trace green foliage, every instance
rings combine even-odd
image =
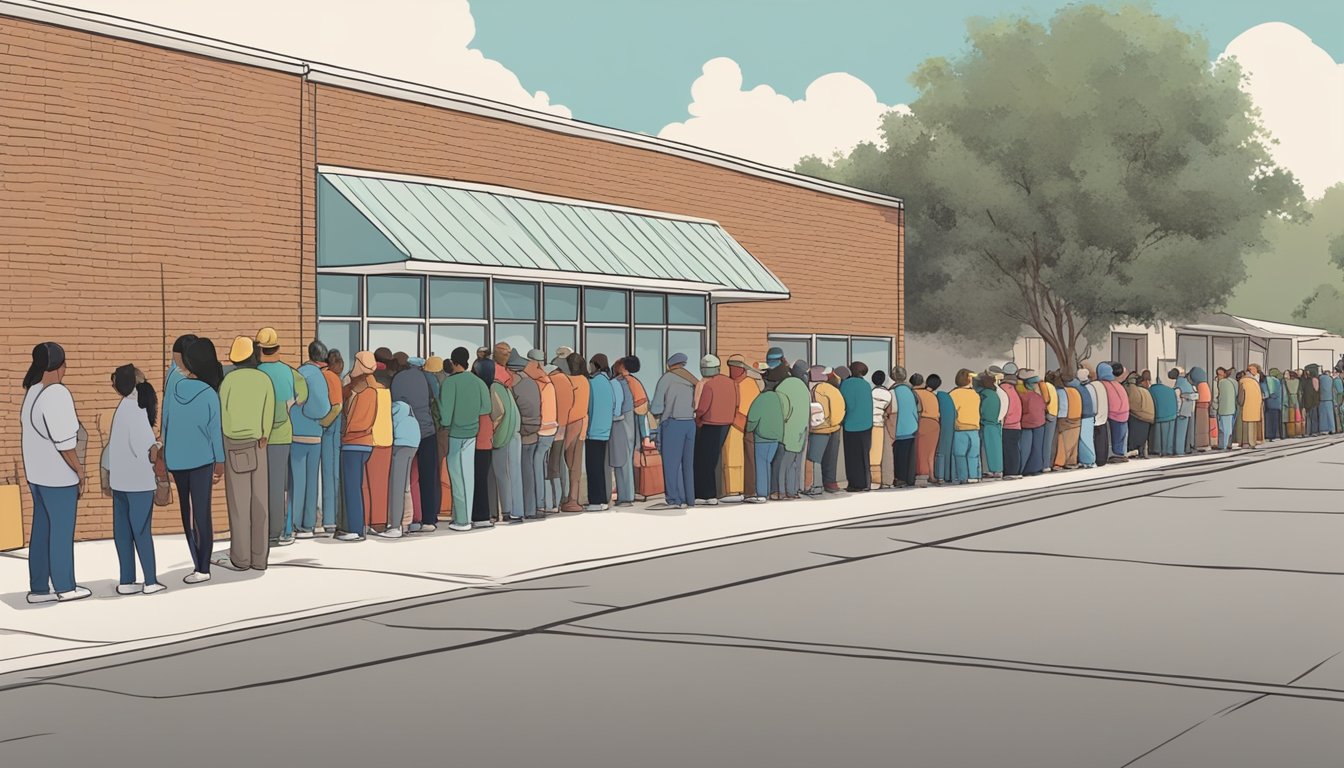
[[[1210,65],[1207,44],[1147,9],[1086,5],[1061,8],[1047,27],[1019,18],[971,21],[968,52],[954,59],[930,58],[911,76],[920,93],[908,115],[890,114],[884,122],[885,148],[863,145],[826,165],[811,157],[799,169],[907,199],[907,298],[910,331],[947,332],[988,342],[1009,341],[1026,325],[1039,332],[1061,360],[1073,360],[1088,334],[1101,335],[1114,323],[1182,319],[1222,305],[1244,274],[1241,254],[1261,244],[1265,215],[1300,216],[1301,191],[1289,172],[1274,166],[1252,104],[1240,89],[1241,69],[1230,59]]]
[[[1335,334],[1344,334],[1344,293],[1336,285],[1322,284],[1313,291],[1293,313],[1294,321],[1317,328],[1323,328]]]
[[[1283,322],[1299,322],[1302,316],[1296,311],[1316,286],[1329,286],[1344,292],[1344,244],[1344,185],[1336,185],[1308,205],[1309,219],[1305,221],[1271,219],[1266,226],[1266,245],[1246,258],[1247,278],[1236,290],[1225,306],[1227,311],[1240,316]]]

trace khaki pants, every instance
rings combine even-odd
[[[1078,465],[1078,450],[1080,435],[1081,419],[1070,418],[1058,419],[1058,428],[1056,438],[1057,447],[1054,453],[1054,466],[1061,467],[1073,467]]]
[[[236,568],[263,570],[267,569],[269,550],[268,481],[269,477],[265,451],[261,449],[258,440],[233,440],[225,437],[226,469],[226,496],[230,526],[230,559]]]
[[[733,496],[744,495],[746,462],[744,449],[745,443],[745,437],[742,431],[733,426],[728,431],[721,454],[721,481],[723,485],[723,496]]]
[[[571,506],[585,506],[586,498],[582,478],[584,466],[584,440],[580,438],[583,422],[579,421],[566,426],[564,442],[564,458],[569,474],[569,495],[565,502]],[[580,501],[580,497],[584,497],[585,501]]]

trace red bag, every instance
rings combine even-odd
[[[647,439],[634,454],[634,469],[635,489],[637,500],[645,501],[654,496],[658,496],[664,494],[664,481],[662,467],[661,456],[653,445]]]

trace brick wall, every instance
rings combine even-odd
[[[273,324],[296,355],[303,328],[312,333],[312,263],[300,261],[300,81],[294,77],[29,22],[0,18],[0,93],[4,93],[0,137],[0,270],[6,279],[0,337],[0,482],[22,481],[18,419],[23,393],[20,383],[35,342],[54,339],[66,347],[69,358],[68,382],[91,438],[88,457],[90,495],[80,503],[78,538],[105,538],[111,535],[111,504],[99,494],[97,464],[117,396],[108,383],[113,368],[130,361],[155,382],[162,382],[172,340],[185,331],[208,335],[225,351],[233,336]],[[180,514],[172,506],[157,513],[155,530],[180,533]],[[228,527],[222,492],[214,505],[216,526]],[[25,532],[29,526],[31,503],[24,488]]]
[[[538,192],[716,220],[792,290],[790,302],[722,305],[718,311],[717,354],[739,353],[763,360],[769,331],[896,336],[899,360],[903,322],[902,219],[898,210],[836,197],[677,157],[323,85],[316,92],[318,162],[325,164],[507,186]]]

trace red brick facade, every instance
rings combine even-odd
[[[6,95],[0,129],[0,264],[7,282],[0,337],[0,484],[23,481],[17,419],[23,392],[19,384],[33,343],[50,339],[67,346],[70,386],[89,434],[90,497],[80,503],[79,539],[110,537],[110,504],[97,489],[97,461],[116,397],[108,381],[114,367],[132,361],[154,381],[162,381],[172,340],[184,331],[207,335],[224,349],[233,336],[276,326],[292,363],[315,328],[315,167],[322,164],[477,182],[716,220],[791,289],[790,301],[722,306],[717,313],[717,352],[763,357],[768,332],[894,335],[899,359],[903,352],[903,212],[671,155],[306,81],[303,77],[24,20],[0,18],[0,91]],[[176,506],[156,515],[156,531],[180,532]],[[215,505],[216,529],[227,530],[222,492]],[[25,531],[31,507],[25,488]]]

